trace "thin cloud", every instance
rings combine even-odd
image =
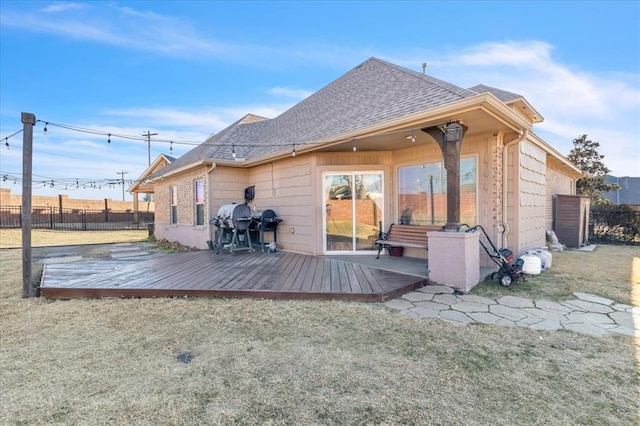
[[[268,94],[282,97],[291,98],[298,100],[302,100],[310,96],[313,92],[308,90],[292,88],[284,87],[275,87],[267,90]]]
[[[469,87],[478,84],[484,84],[523,95],[545,118],[544,122],[535,126],[534,131],[565,155],[571,150],[573,139],[585,133],[601,143],[600,153],[605,155],[605,164],[616,174],[636,174],[640,155],[637,136],[640,132],[638,121],[640,114],[640,91],[638,87],[639,74],[591,73],[562,63],[553,57],[554,45],[540,41],[518,42],[509,41],[502,43],[483,43],[457,51],[456,55],[440,55],[438,60],[432,62],[432,73],[438,77],[464,87]]]
[[[71,10],[79,10],[84,9],[87,5],[77,3],[65,2],[61,2],[59,3],[55,3],[46,7],[40,10],[45,13],[57,13],[66,11]]]

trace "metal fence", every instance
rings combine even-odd
[[[625,244],[640,245],[640,211],[629,208],[617,209],[593,209],[590,211],[589,240],[592,243]]]
[[[57,207],[45,206],[47,207],[32,207],[31,219],[33,229],[78,230],[137,230],[148,229],[149,224],[154,223],[154,212],[141,212],[79,209],[61,209]],[[22,228],[22,206],[0,206],[0,228]]]

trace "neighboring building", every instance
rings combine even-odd
[[[545,244],[545,233],[553,224],[553,195],[558,194],[575,194],[575,181],[582,173],[555,149],[532,132],[533,125],[542,121],[541,115],[520,95],[486,86],[465,89],[375,58],[371,58],[275,118],[269,119],[249,114],[166,166],[143,177],[146,191],[154,191],[156,204],[155,231],[157,237],[204,249],[214,232],[208,222],[223,204],[244,201],[244,188],[255,185],[255,198],[251,205],[257,209],[273,209],[284,222],[278,227],[278,246],[283,249],[316,255],[371,252],[381,221],[383,229],[402,219],[412,224],[444,225],[446,218],[446,177],[440,149],[433,139],[420,129],[456,121],[463,122],[468,129],[462,142],[461,163],[461,222],[471,225],[482,224],[498,246],[508,246],[518,253]],[[424,250],[408,248],[405,255],[426,257]]]
[[[620,188],[617,190],[601,194],[601,197],[608,199],[615,204],[640,205],[640,177],[630,177],[626,176],[624,177],[606,176],[606,182],[609,183],[618,184]]]

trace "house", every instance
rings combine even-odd
[[[154,192],[153,186],[148,182],[148,178],[153,174],[157,172],[176,160],[174,157],[164,154],[160,154],[138,178],[130,187],[128,190],[129,193],[133,194],[134,210],[136,212],[140,211],[139,206],[139,194],[153,194]]]
[[[606,183],[611,184],[617,184],[620,188],[617,190],[601,194],[602,198],[609,199],[612,203],[617,204],[640,205],[640,177],[627,177],[629,176],[619,177],[607,175],[606,178]]]
[[[375,253],[373,245],[381,223],[383,229],[398,221],[419,225],[444,225],[446,220],[446,173],[439,145],[423,129],[457,121],[467,127],[460,152],[460,222],[472,225],[481,223],[498,246],[508,246],[516,253],[545,244],[545,231],[553,228],[552,201],[554,194],[575,194],[575,181],[582,173],[562,155],[533,132],[533,125],[544,119],[525,98],[517,94],[482,85],[465,89],[424,74],[412,71],[376,58],[370,58],[277,117],[270,119],[248,114],[174,161],[140,179],[156,194],[155,236],[205,250],[215,230],[208,222],[224,204],[244,201],[244,189],[254,185],[256,194],[250,206],[258,210],[273,209],[284,222],[278,227],[277,242],[280,249],[316,255]],[[408,247],[404,254],[416,257],[427,257],[425,250]]]

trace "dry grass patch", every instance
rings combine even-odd
[[[55,301],[20,298],[20,275],[2,268],[0,369],[0,424],[337,424],[635,424],[639,410],[638,375],[634,339],[623,336],[592,337],[571,332],[546,332],[517,327],[457,326],[438,320],[406,318],[379,305],[335,302],[197,299],[118,299]],[[3,268],[7,259],[19,262],[21,250],[1,250]],[[187,351],[195,356],[190,364],[180,363],[175,357]]]
[[[496,281],[486,281],[475,287],[470,293],[496,298],[507,294],[535,299],[543,299],[560,301],[572,298],[573,292],[586,292],[612,299],[619,303],[632,304],[632,290],[634,286],[640,286],[640,279],[632,276],[632,267],[634,259],[640,258],[640,246],[628,246],[598,245],[594,252],[585,252],[574,250],[567,250],[559,252],[553,252],[553,263],[552,268],[537,276],[528,276],[526,283],[516,283],[507,288],[501,287]]]
[[[33,229],[31,233],[32,245],[34,247],[69,245],[95,244],[145,241],[148,237],[148,230],[110,231],[69,231],[51,230]],[[17,247],[21,247],[22,243],[22,229],[0,229],[0,248]]]

